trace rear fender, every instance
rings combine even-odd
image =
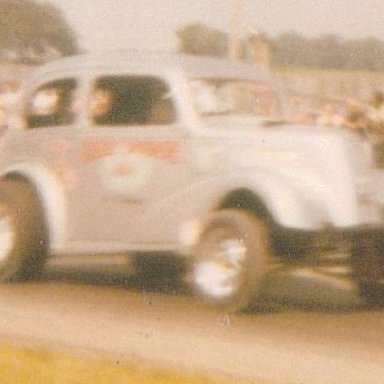
[[[55,176],[45,168],[38,165],[30,164],[19,164],[6,169],[6,170],[1,173],[1,178],[13,178],[24,179],[34,187],[42,206],[43,212],[47,221],[47,225],[51,248],[56,248],[64,242],[65,234],[66,210],[64,188]]]

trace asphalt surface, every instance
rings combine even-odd
[[[0,284],[0,335],[7,338],[28,341],[36,345],[69,348],[81,353],[86,352],[104,353],[117,361],[143,361],[159,366],[182,369],[195,373],[205,373],[250,379],[256,382],[287,383],[361,383],[384,383],[384,309],[367,307],[359,299],[352,285],[335,283],[327,279],[314,280],[313,276],[304,270],[293,276],[275,276],[266,284],[268,304],[244,314],[224,314],[205,308],[189,295],[182,285],[170,279],[155,282],[131,279],[111,271],[103,273],[86,268],[50,267],[39,282]]]

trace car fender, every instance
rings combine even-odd
[[[272,171],[254,170],[252,171],[242,172],[236,175],[229,177],[221,182],[221,191],[214,200],[220,201],[230,192],[241,189],[247,190],[255,195],[263,204],[266,208],[273,221],[280,226],[290,228],[306,230],[315,230],[321,228],[330,218],[325,205],[319,197],[320,191],[315,192],[318,194],[315,198],[309,196],[309,191],[305,191],[298,184],[281,174],[274,174]],[[212,193],[219,193],[216,186],[212,188]],[[215,181],[211,180],[210,185],[212,186],[221,180]],[[206,189],[210,189],[207,184]]]
[[[63,186],[55,176],[48,169],[43,166],[38,164],[20,163],[9,167],[3,170],[0,175],[1,178],[14,177],[22,178],[28,181],[35,189],[42,206],[43,211],[47,221],[47,227],[49,232],[50,246],[52,248],[58,248],[60,244],[62,244],[65,237],[66,210],[64,189]]]
[[[166,239],[170,242],[174,242],[176,232],[179,244],[188,245],[193,244],[201,231],[205,219],[210,212],[220,209],[228,196],[236,191],[245,190],[251,192],[265,207],[272,222],[278,226],[288,228],[306,231],[317,230],[325,226],[330,220],[329,212],[323,200],[319,203],[316,196],[313,200],[308,198],[310,192],[303,194],[302,190],[291,181],[277,174],[262,170],[258,171],[252,170],[218,176],[203,176],[183,189],[176,192],[148,207],[147,214],[147,224],[157,242]],[[235,203],[232,208],[237,208]]]
[[[330,221],[330,215],[324,200],[318,201],[318,195],[313,199],[308,198],[311,190],[305,194],[291,179],[282,177],[283,175],[260,169],[245,171],[236,174],[228,174],[224,176],[205,177],[198,182],[193,184],[181,194],[171,197],[167,204],[162,204],[163,212],[156,212],[159,218],[176,205],[183,207],[178,210],[179,217],[172,216],[169,221],[178,220],[180,225],[178,235],[180,243],[184,246],[188,247],[196,242],[199,235],[204,226],[205,219],[210,212],[221,208],[229,195],[241,191],[247,191],[254,195],[264,206],[272,222],[277,226],[296,230],[309,231],[322,229]],[[176,203],[175,198],[184,203]],[[173,227],[178,224],[174,223],[168,227]],[[236,203],[232,208],[237,208]],[[311,186],[314,191],[315,186]]]

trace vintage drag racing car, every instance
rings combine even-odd
[[[338,266],[342,266],[364,295],[383,278],[383,221],[377,170],[368,141],[342,128],[327,128],[291,124],[285,118],[279,88],[273,76],[252,66],[230,63],[225,60],[146,52],[129,51],[69,57],[43,66],[34,73],[21,89],[20,98],[8,128],[0,143],[0,279],[13,280],[38,276],[47,257],[124,254],[139,258],[155,254],[172,254],[187,261],[187,278],[197,296],[205,302],[226,311],[244,310],[261,300],[264,277],[276,268],[307,266],[331,273]]]

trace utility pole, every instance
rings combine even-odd
[[[230,28],[229,34],[228,49],[228,58],[232,61],[238,61],[240,58],[240,32],[242,21],[241,23],[242,17],[242,0],[231,0]]]

